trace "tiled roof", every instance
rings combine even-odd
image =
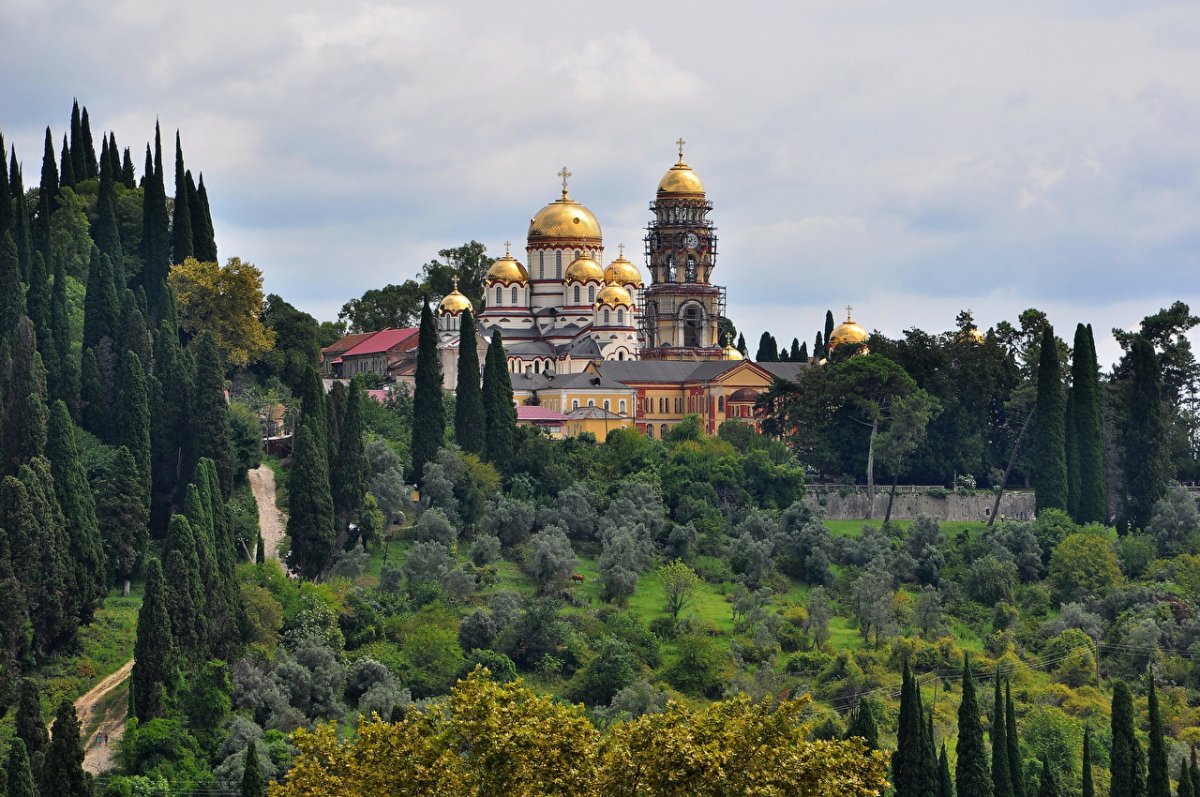
[[[737,364],[733,361],[724,361],[709,363],[702,363],[679,361],[611,361],[596,362],[596,368],[607,378],[626,383],[664,383],[677,384],[697,378],[693,375],[701,368],[706,375],[702,378],[712,378]]]
[[[541,421],[545,422],[550,421],[561,423],[567,421],[567,416],[540,406],[532,405],[517,405],[516,409],[518,421],[528,421],[532,422]]]
[[[756,362],[755,364],[762,368],[778,379],[783,379],[791,381],[796,380],[801,372],[809,367],[809,364],[805,362]]]
[[[342,353],[343,357],[359,356],[383,353],[411,342],[415,348],[418,328],[394,329],[389,328],[378,332],[348,351]]]
[[[321,350],[323,355],[339,355],[349,350],[362,343],[376,334],[376,332],[366,332],[347,335],[329,346],[325,347]]]
[[[588,406],[571,410],[566,417],[571,420],[583,420],[587,419],[604,420],[628,420],[628,416],[622,415],[600,407],[592,406]]]

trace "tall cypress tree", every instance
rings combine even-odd
[[[84,303],[83,348],[96,348],[104,338],[115,343],[118,337],[120,306],[113,279],[113,264],[109,257],[93,245]]]
[[[13,194],[14,208],[14,220],[13,231],[22,275],[26,274],[31,264],[32,254],[34,250],[32,226],[32,216],[28,207],[23,184],[23,175],[16,161],[15,147],[11,150],[10,169],[10,188]]]
[[[117,408],[117,431],[119,443],[128,449],[136,462],[140,481],[144,488],[139,496],[149,508],[151,483],[151,453],[149,396],[146,376],[139,357],[134,351],[126,351],[121,366],[118,383],[121,399]]]
[[[776,341],[768,331],[764,331],[761,336],[755,356],[755,361],[760,362],[774,362],[778,361],[778,354]]]
[[[39,253],[35,253],[26,288],[25,306],[26,312],[33,324],[38,341],[38,349],[42,354],[44,364],[51,369],[57,365],[58,353],[52,336],[51,311],[51,285],[44,258]]]
[[[75,187],[76,181],[66,134],[64,134],[62,150],[60,154],[59,183],[60,187]]]
[[[1108,516],[1108,504],[1105,474],[1105,453],[1103,436],[1099,371],[1092,328],[1089,324],[1076,348],[1073,364],[1073,380],[1078,394],[1075,422],[1079,453],[1080,495],[1077,520],[1081,523],[1104,522]],[[1086,354],[1080,355],[1080,347],[1086,344]]]
[[[121,166],[121,173],[120,182],[129,190],[134,190],[137,186],[135,172],[130,149],[127,146],[124,150]]]
[[[481,372],[478,358],[476,326],[470,310],[464,310],[460,320],[460,336],[457,369],[455,427],[455,438],[460,448],[468,453],[482,454],[485,446],[485,415],[482,392]]]
[[[6,770],[7,776],[7,797],[37,797],[34,777],[24,741],[17,736],[10,743],[8,754]]]
[[[44,366],[36,349],[36,338],[31,320],[23,316],[19,322],[12,350],[12,375],[7,385],[3,434],[3,442],[6,464],[3,472],[11,474],[27,461],[44,453],[48,419],[46,378]]]
[[[91,230],[93,240],[102,253],[108,256],[113,265],[114,271],[112,277],[117,288],[123,290],[125,283],[124,259],[116,210],[116,196],[113,170],[106,159],[102,166],[96,207],[97,219]]]
[[[195,455],[192,466],[202,457],[209,457],[214,463],[220,478],[223,497],[228,497],[232,490],[233,482],[234,460],[229,433],[228,409],[225,398],[224,365],[212,335],[206,331],[201,337],[197,349],[192,416],[192,437]]]
[[[49,736],[42,712],[39,692],[36,684],[31,678],[22,678],[20,682],[18,702],[14,725],[16,738],[22,740],[28,754],[34,778],[39,778],[42,761],[49,743]]]
[[[1008,756],[1009,748],[1007,739],[1006,708],[1002,695],[999,669],[997,668],[994,679],[994,703],[991,724],[992,779],[994,797],[1013,797],[1014,793]]]
[[[157,535],[164,530],[178,489],[188,430],[188,420],[191,414],[189,398],[192,394],[192,378],[185,354],[180,347],[177,329],[164,319],[160,323],[155,339],[154,376],[149,388],[154,399],[151,403],[152,443],[152,488],[151,525]]]
[[[206,262],[217,262],[218,254],[208,195],[203,176],[201,172],[197,191],[198,207],[198,218],[202,226],[193,230],[193,234],[197,258]]]
[[[179,657],[195,664],[208,659],[208,626],[206,612],[206,592],[202,576],[199,549],[196,532],[185,515],[175,515],[170,519],[163,554],[163,568],[166,587],[166,604]]]
[[[184,178],[188,201],[189,219],[192,231],[193,255],[198,260],[203,260],[201,239],[204,234],[204,218],[195,181],[190,170],[185,170]]]
[[[832,333],[835,327],[835,320],[831,310],[827,310],[824,322],[823,339],[827,344],[830,339]]]
[[[1043,332],[1037,378],[1037,410],[1034,440],[1035,503],[1038,512],[1048,508],[1067,509],[1067,480],[1065,438],[1065,397],[1057,346],[1052,327],[1047,325]]]
[[[176,141],[174,215],[172,221],[172,231],[171,262],[177,264],[194,255],[193,234],[187,188],[186,175],[179,132],[177,129]]]
[[[111,171],[115,182],[119,184],[122,183],[122,165],[120,151],[118,148],[114,133],[110,131],[108,137],[107,145],[108,147],[108,155]]]
[[[964,656],[962,683],[962,697],[958,713],[958,723],[959,733],[956,750],[957,754],[956,791],[958,797],[991,797],[993,790],[988,768],[987,753],[984,744],[977,697],[968,657]]]
[[[357,515],[362,507],[363,498],[367,490],[368,467],[365,453],[363,420],[364,402],[368,399],[359,380],[353,380],[349,389],[345,414],[339,433],[339,445],[331,476],[331,482],[336,511],[340,519],[339,529],[345,529],[348,521]]]
[[[68,700],[64,699],[59,706],[42,770],[40,794],[58,797],[92,797],[91,776],[83,770],[84,750],[80,735],[81,729],[74,705]]]
[[[1137,745],[1134,729],[1134,712],[1132,696],[1128,687],[1123,681],[1117,681],[1113,688],[1111,718],[1110,797],[1142,797],[1136,789]]]
[[[118,445],[109,462],[105,463],[94,482],[98,520],[105,556],[113,583],[128,582],[135,574],[147,541],[148,512],[140,495],[141,484],[136,463],[127,448]]]
[[[4,238],[5,234],[11,234],[14,226],[13,207],[7,162],[5,156],[7,152],[2,134],[0,134],[0,241]]]
[[[322,382],[315,368],[310,365],[306,370],[306,374],[301,391],[301,425],[308,426],[314,435],[315,441],[324,450],[328,450],[329,423],[327,419],[328,409]]]
[[[1170,797],[1170,783],[1166,745],[1163,736],[1163,723],[1152,670],[1148,674],[1148,706],[1149,740],[1147,778],[1147,797]]]
[[[22,277],[16,245],[11,235],[6,233],[0,241],[0,343],[10,342],[16,331],[17,323],[25,311],[25,306],[22,285]]]
[[[334,528],[335,516],[328,475],[326,451],[309,424],[301,424],[293,455],[293,465],[289,483],[290,509],[286,532],[291,542],[288,564],[305,577],[314,578],[321,574],[331,561],[336,536]]]
[[[818,362],[827,356],[827,353],[822,332],[817,332],[814,342],[813,355]]]
[[[59,182],[53,138],[49,127],[46,128],[41,178],[38,199],[38,211],[35,218],[34,238],[37,249],[42,252],[44,257],[50,258],[50,219],[59,206]]]
[[[1177,784],[1177,797],[1195,797],[1192,785],[1191,771],[1188,760],[1185,757],[1181,759],[1179,776]],[[1083,797],[1093,797],[1094,791],[1084,791]],[[1086,785],[1090,786],[1090,782]]]
[[[1081,793],[1081,797],[1095,797],[1095,792],[1091,764],[1091,753],[1090,726],[1085,726],[1085,731],[1082,750]]]
[[[411,456],[414,482],[420,483],[426,463],[433,460],[444,443],[445,425],[442,384],[442,374],[437,349],[437,331],[429,302],[426,298],[423,303],[419,333],[413,405],[413,422]]]
[[[1057,783],[1052,771],[1049,766],[1048,757],[1043,756],[1042,761],[1042,767],[1040,779],[1038,797],[1059,797],[1059,792]]]
[[[866,697],[861,697],[858,707],[846,731],[845,738],[849,739],[856,737],[862,739],[869,751],[880,749],[877,725],[872,707]]]
[[[1023,770],[1020,756],[1015,712],[1010,683],[1006,683],[1005,696],[1005,707],[1007,754],[1010,771],[1010,780],[1014,797],[1024,797],[1025,793]]]
[[[1121,525],[1123,529],[1144,529],[1150,518],[1154,505],[1165,492],[1170,472],[1166,441],[1166,420],[1160,369],[1152,345],[1143,336],[1135,335],[1132,341],[1129,355],[1131,377],[1123,388],[1122,449],[1122,462],[1125,490],[1123,498]]]
[[[515,449],[516,435],[516,414],[511,381],[501,332],[496,328],[489,347],[483,382],[483,396],[485,411],[485,450],[487,459],[503,472],[507,472]]]
[[[70,121],[70,150],[69,154],[72,164],[72,170],[79,180],[86,179],[87,173],[83,139],[82,122],[78,100],[74,99]]]
[[[113,428],[114,421],[107,397],[107,390],[98,359],[93,348],[85,348],[82,355],[80,373],[80,414],[82,427],[89,432],[101,438],[109,430]]]
[[[143,601],[138,617],[134,656],[135,661],[131,677],[130,696],[131,713],[143,724],[162,715],[175,682],[173,656],[174,645],[162,566],[157,559],[151,558],[146,567],[146,583]]]
[[[938,763],[938,784],[937,797],[954,797],[954,792],[953,781],[950,770],[945,742],[943,741],[941,745]]]
[[[921,792],[922,797],[936,797],[939,789],[938,776],[938,756],[936,748],[932,705],[930,710],[924,713],[925,721],[922,739],[922,766],[920,772]]]
[[[802,356],[800,344],[798,338],[794,337],[789,352],[789,360],[796,362],[804,361],[805,357]]]
[[[97,178],[98,174],[96,152],[90,125],[89,113],[85,105],[81,114],[81,128],[83,147],[84,167],[83,171],[76,170],[77,176],[80,180]]]
[[[79,367],[74,354],[70,331],[70,312],[66,289],[67,278],[62,264],[59,260],[55,265],[53,282],[50,295],[50,337],[56,349],[56,355],[53,359],[53,367],[48,367],[48,385],[51,397],[66,402],[73,418],[79,419]]]
[[[739,333],[736,346],[738,350],[744,357],[748,356],[748,348],[743,334]]]
[[[919,706],[919,687],[912,675],[907,661],[904,662],[902,673],[902,683],[897,730],[897,745],[891,760],[893,783],[897,797],[915,797],[918,793],[920,758],[921,720]]]
[[[241,797],[266,797],[267,793],[261,773],[255,740],[251,739],[248,744],[243,763],[243,775],[241,783]]]
[[[1078,391],[1073,385],[1066,389],[1066,403],[1064,417],[1065,445],[1064,444],[1067,479],[1067,512],[1073,518],[1077,518],[1080,499],[1081,480],[1078,437],[1077,436],[1077,411]]]
[[[143,198],[142,256],[143,264],[139,282],[146,292],[151,317],[157,320],[161,317],[161,306],[166,279],[171,260],[171,241],[162,170],[161,139],[159,128],[156,122],[154,158],[148,145],[146,153]]]
[[[70,544],[71,557],[75,574],[74,584],[81,601],[81,623],[90,622],[94,609],[105,596],[107,589],[107,567],[95,507],[95,500],[77,449],[74,425],[64,402],[56,401],[51,409],[46,450],[46,455],[50,462],[58,500],[63,513]]]

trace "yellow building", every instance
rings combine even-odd
[[[633,428],[635,423],[632,417],[618,414],[605,409],[599,406],[584,406],[566,413],[566,437],[576,437],[585,433],[590,433],[598,442],[603,442],[607,439],[608,433],[617,429]]]
[[[511,375],[514,399],[518,405],[536,405],[548,410],[570,416],[573,411],[595,408],[612,414],[604,419],[612,429],[620,418],[623,425],[632,426],[635,409],[636,389],[596,373],[566,373],[562,374],[525,372]],[[597,439],[604,439],[598,434]]]

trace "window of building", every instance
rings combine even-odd
[[[610,411],[611,407],[610,406],[610,400],[604,400],[603,403],[603,409],[606,411]]]
[[[625,322],[624,317],[624,312],[622,309],[618,309],[617,314],[617,323],[619,326],[623,326]]]
[[[511,301],[513,305],[516,305],[518,301],[518,288],[514,285],[511,290]]]
[[[587,406],[590,407],[595,407],[595,400],[593,399],[589,399],[588,402]]]
[[[660,436],[664,438],[668,435],[668,427],[665,423],[660,426]]]
[[[609,325],[610,321],[610,312],[607,308],[603,312],[603,322],[605,326]]]
[[[539,252],[539,279],[544,279],[545,273],[544,252]]]
[[[595,286],[593,285],[588,287],[588,291],[589,303],[595,303]]]
[[[572,403],[572,409],[575,410],[579,409],[579,400],[573,398]]]
[[[562,251],[555,251],[556,267],[556,279],[562,279]]]
[[[718,396],[718,412],[724,412],[725,408],[725,401],[724,396]]]
[[[579,304],[581,300],[581,291],[580,286],[576,285],[573,290],[573,299],[575,304]]]
[[[626,400],[620,400],[618,405],[619,407],[619,413],[623,415],[625,414],[627,409],[627,405]]]
[[[654,436],[654,430],[653,425],[647,424],[645,428],[646,433],[648,437],[653,438]]]

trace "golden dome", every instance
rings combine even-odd
[[[986,341],[986,335],[977,328],[971,328],[966,334],[967,339],[971,342],[977,345],[984,345]]]
[[[471,301],[455,288],[453,291],[445,296],[440,303],[438,309],[438,315],[450,315],[455,316],[460,315],[463,311],[468,310],[474,311]]]
[[[568,266],[564,275],[564,282],[604,282],[604,272],[596,260],[585,254],[578,257]]]
[[[613,284],[608,284],[601,290],[597,296],[596,302],[597,306],[606,305],[613,307],[621,306],[632,307],[632,302],[627,291],[623,288]]]
[[[680,194],[703,195],[705,190],[700,178],[684,160],[683,147],[685,143],[682,138],[676,142],[679,147],[678,161],[661,179],[657,189],[659,194]]]
[[[869,333],[854,321],[850,313],[850,308],[847,308],[847,319],[830,333],[826,348],[830,351],[840,346],[849,344],[853,345],[864,346],[869,338]]]
[[[528,270],[509,253],[509,244],[506,242],[506,254],[494,261],[487,273],[485,280],[490,283],[497,282],[505,284],[526,284],[529,278]]]
[[[564,167],[558,174],[562,179],[562,196],[539,211],[531,221],[528,232],[528,239],[531,244],[548,239],[552,240],[587,241],[599,245],[602,236],[600,226],[596,218],[589,209],[569,197],[567,183],[571,173]]]
[[[623,245],[621,253],[604,271],[604,277],[607,282],[619,285],[635,285],[640,286],[644,284],[639,270],[636,265],[623,256]]]
[[[740,351],[734,346],[731,344],[724,347],[722,357],[723,360],[732,361],[737,361],[745,359]]]

